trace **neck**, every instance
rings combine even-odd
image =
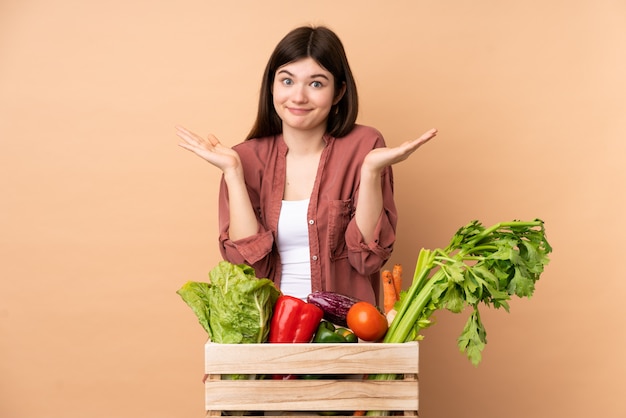
[[[283,138],[291,153],[305,154],[316,153],[322,150],[325,146],[324,135],[326,130],[322,129],[319,129],[303,131],[304,130],[283,129]]]

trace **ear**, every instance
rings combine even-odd
[[[335,98],[333,102],[333,105],[337,105],[337,103],[341,100],[344,95],[346,91],[346,84],[347,83],[343,82],[340,88],[337,92],[335,96]]]

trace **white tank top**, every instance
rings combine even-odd
[[[281,287],[282,294],[293,296],[305,300],[311,291],[310,259],[307,214],[309,199],[304,200],[288,201],[283,200],[279,217],[277,235],[277,245],[282,265]]]

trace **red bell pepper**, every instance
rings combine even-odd
[[[271,318],[270,329],[268,340],[271,343],[306,343],[310,342],[323,316],[323,310],[315,305],[306,302],[301,299],[287,295],[280,295],[274,306],[272,320]]]

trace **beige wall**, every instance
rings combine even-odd
[[[483,310],[489,338],[482,365],[475,369],[456,349],[455,341],[467,315],[440,314],[421,345],[421,415],[425,418],[474,417],[626,417],[624,398],[626,368],[623,295],[626,291],[623,266],[626,111],[626,6],[623,1],[319,1],[312,3],[277,2],[151,1],[3,0],[0,4],[0,412],[2,418],[203,417],[202,354],[205,333],[175,292],[186,280],[204,280],[217,260],[215,199],[218,172],[178,147],[173,125],[180,123],[202,133],[213,132],[230,145],[240,141],[252,123],[261,73],[269,53],[282,35],[299,24],[322,23],[334,28],[343,39],[361,90],[362,108],[360,122],[378,127],[393,145],[436,126],[441,136],[396,170],[400,225],[398,244],[391,263],[401,262],[410,277],[419,248],[444,246],[458,227],[475,218],[487,224],[514,219],[544,218],[555,252],[532,300],[512,301],[511,312]]]

